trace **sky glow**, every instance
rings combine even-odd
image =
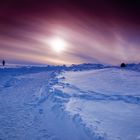
[[[11,4],[10,0],[8,0],[4,3],[0,3],[1,12],[0,17],[0,59],[6,59],[6,61],[10,63],[37,64],[67,64],[90,63],[103,63],[116,65],[122,62],[131,63],[135,62],[136,63],[140,62],[140,23],[137,12],[139,11],[138,4],[134,2],[130,3],[126,3],[121,1],[108,1],[108,2],[92,0],[81,1],[79,0],[76,2],[72,0],[71,1],[67,0],[66,2],[62,0],[53,2],[49,1],[41,0],[40,2],[36,0],[33,1],[21,0],[20,3],[16,0]],[[22,8],[21,10],[20,4],[22,4]]]

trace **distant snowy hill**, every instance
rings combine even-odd
[[[60,66],[20,66],[15,65],[3,67],[0,68],[0,140],[140,140],[140,68],[140,64],[130,64],[123,68],[112,66],[106,66],[99,64],[80,64],[82,65]]]

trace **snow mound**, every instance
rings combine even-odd
[[[105,66],[98,64],[80,64],[82,65],[60,66],[9,66],[0,68],[0,139],[5,140],[57,140],[140,140],[140,79],[139,65],[130,65],[124,68]]]
[[[76,72],[64,72],[58,76],[59,82],[53,87],[56,89],[62,91],[63,97],[68,98],[65,104],[65,109],[72,118],[78,117],[79,122],[89,130],[97,139],[116,140],[138,140],[140,133],[140,97],[140,73],[135,71],[119,68],[115,68],[111,68],[99,69],[95,70]]]

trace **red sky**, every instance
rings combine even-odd
[[[115,65],[124,62],[130,63],[135,62],[135,63],[140,62],[140,4],[135,0],[89,0],[29,0],[6,0],[0,3],[0,59],[6,59],[6,61],[11,63],[46,64],[57,64],[88,63],[106,63]],[[49,42],[56,38],[60,38],[66,42],[66,47],[64,51],[60,53],[56,53],[52,48]]]

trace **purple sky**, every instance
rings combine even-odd
[[[98,63],[119,64],[122,62],[130,63],[135,62],[140,62],[140,4],[135,0],[65,0],[5,0],[0,2],[0,59],[6,59],[6,61],[11,63],[44,64],[57,64],[88,63]],[[49,43],[49,41],[57,37],[63,39],[67,45],[64,51],[60,53],[53,51],[52,47]]]

